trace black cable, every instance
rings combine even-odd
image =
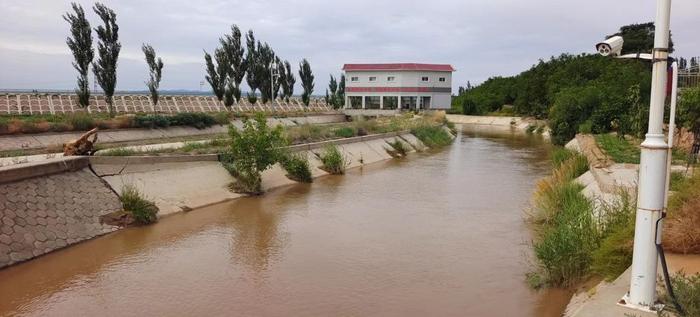
[[[677,311],[681,316],[685,316],[685,312],[683,308],[678,301],[674,293],[672,285],[670,279],[667,266],[665,255],[662,245],[658,240],[659,226],[660,221],[666,217],[666,212],[662,212],[661,217],[657,220],[656,224],[656,228],[655,245],[661,261],[662,269],[665,282],[666,288]]]

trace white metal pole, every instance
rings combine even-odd
[[[675,120],[677,101],[678,75],[678,64],[675,60],[671,65],[672,71],[672,82],[670,111],[669,122],[668,149],[667,158],[666,181],[666,189],[664,199],[664,212],[668,206],[668,199],[670,187],[670,180],[672,160],[672,152],[674,144]],[[661,241],[661,236],[659,231],[657,238],[658,241]]]
[[[633,255],[629,296],[627,304],[638,308],[648,310],[652,308],[656,300],[657,253],[655,245],[655,235],[656,223],[660,216],[663,209],[665,193],[667,153],[668,149],[663,131],[664,106],[668,73],[667,66],[671,0],[657,0],[657,7],[655,27],[654,49],[652,53],[652,81],[648,132],[644,141],[641,145],[641,155],[639,171],[639,181]]]

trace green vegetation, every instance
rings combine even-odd
[[[325,147],[323,151],[319,156],[320,159],[323,164],[321,168],[327,172],[331,174],[344,174],[345,169],[349,162],[336,145],[330,144]]]
[[[668,294],[664,294],[662,298],[666,305],[665,309],[671,312],[678,314],[679,316],[700,316],[700,274],[695,274],[689,276],[682,272],[680,272],[671,277],[671,282],[677,299],[685,312],[685,314],[681,315],[672,303],[672,300]]]
[[[623,191],[619,191],[617,200],[611,204],[603,204],[600,212],[602,216],[599,222],[602,226],[600,229],[600,246],[593,252],[591,269],[593,273],[603,277],[609,281],[613,280],[621,274],[631,265],[632,257],[636,208],[635,202],[631,195]]]
[[[628,163],[639,164],[640,156],[640,149],[637,144],[634,144],[627,140],[627,139],[610,134],[595,135],[596,141],[600,148],[617,163]]]
[[[351,127],[343,127],[336,129],[334,132],[335,136],[343,138],[347,138],[355,136],[355,130]]]
[[[569,287],[585,279],[592,273],[608,278],[616,277],[629,266],[631,259],[635,204],[630,195],[620,191],[617,201],[609,205],[603,204],[598,217],[595,216],[593,203],[585,197],[581,191],[583,186],[573,181],[588,169],[587,160],[581,155],[559,147],[552,152],[553,174],[539,182],[534,197],[534,208],[529,220],[535,225],[536,237],[532,243],[536,258],[536,269],[526,276],[528,284],[534,287],[550,286],[559,287]]]
[[[688,129],[690,131],[697,131],[700,127],[700,87],[696,87],[694,88],[689,88],[682,91],[678,101],[678,115],[677,124]]]
[[[672,252],[700,254],[700,237],[697,233],[698,228],[700,228],[700,173],[695,172],[693,176],[682,181],[678,184],[674,184],[676,190],[674,194],[669,197],[668,212],[668,218],[664,221],[663,240],[665,249]]]
[[[102,89],[105,97],[105,101],[108,105],[110,117],[115,117],[115,112],[113,102],[113,96],[115,91],[117,80],[117,63],[121,48],[121,44],[119,41],[118,32],[119,28],[116,22],[116,14],[114,11],[103,4],[98,2],[93,7],[93,11],[97,14],[105,25],[100,25],[95,28],[98,40],[97,48],[97,60],[92,63],[95,79]]]
[[[78,4],[72,2],[73,13],[67,12],[62,18],[70,24],[71,36],[67,39],[66,43],[71,51],[74,58],[73,66],[78,73],[77,86],[75,92],[78,98],[78,105],[84,108],[88,106],[90,97],[89,80],[88,76],[89,72],[89,67],[93,60],[94,56],[94,49],[92,45],[92,30],[90,24],[85,15],[84,9]]]
[[[136,187],[132,185],[124,185],[122,188],[120,200],[121,200],[124,210],[130,213],[137,224],[149,224],[157,221],[158,207],[152,202],[146,199]]]
[[[394,157],[405,157],[410,150],[404,143],[397,138],[396,138],[392,141],[387,143],[391,146],[393,150],[389,150],[388,153]]]
[[[426,145],[429,147],[434,148],[440,147],[448,145],[452,143],[452,137],[444,130],[442,126],[425,124],[417,126],[411,129],[411,132]]]
[[[285,154],[280,161],[281,165],[287,172],[287,177],[298,182],[309,183],[313,181],[312,175],[308,159],[304,154],[297,153]]]
[[[162,69],[164,65],[160,57],[156,58],[156,53],[152,46],[148,44],[143,44],[142,48],[149,71],[149,77],[146,83],[148,89],[151,95],[151,100],[153,105],[157,105],[159,100],[159,93],[158,91],[161,79],[162,79]]]
[[[283,147],[287,144],[283,134],[282,126],[277,126],[273,128],[268,127],[266,117],[260,113],[254,118],[246,121],[242,130],[238,130],[235,126],[229,125],[229,134],[231,139],[230,146],[222,162],[224,166],[238,181],[231,186],[235,191],[252,194],[262,194],[261,173],[277,162],[279,162],[283,155]]]

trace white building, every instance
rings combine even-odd
[[[456,70],[450,65],[444,64],[390,63],[392,64],[345,64],[343,68],[346,77],[345,108],[354,109],[448,109],[451,105],[452,72]]]

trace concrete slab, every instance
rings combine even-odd
[[[415,149],[418,151],[425,151],[428,147],[424,144],[416,137],[412,134],[408,133],[407,134],[403,134],[399,136],[406,141],[408,143]]]
[[[389,143],[396,141],[402,143],[408,150],[409,148],[408,153],[414,152],[416,151],[414,147],[401,137],[398,136],[396,137],[385,138],[383,139],[387,144],[390,147]]]
[[[387,151],[392,149],[390,145],[383,139],[375,139],[377,140],[372,140],[364,142],[366,144],[377,153],[381,156],[382,160],[384,160],[392,158],[392,156]]]
[[[174,163],[130,165],[119,175],[103,177],[117,192],[121,192],[123,185],[130,184],[137,186],[148,198],[153,200],[160,209],[160,216],[170,214],[188,208],[194,208],[239,197],[242,195],[229,191],[228,185],[235,180],[218,162],[189,162],[187,163]],[[97,168],[103,172],[108,168]]]
[[[297,182],[289,179],[286,175],[286,171],[278,164],[274,164],[270,169],[266,170],[262,173],[262,186],[264,191],[274,188],[287,185],[291,185],[297,183]]]
[[[655,313],[648,313],[623,307],[616,304],[628,290],[630,283],[630,268],[612,283],[603,282],[590,291],[575,295],[568,306],[564,315],[566,317],[578,317],[625,316],[651,317],[658,315]]]

